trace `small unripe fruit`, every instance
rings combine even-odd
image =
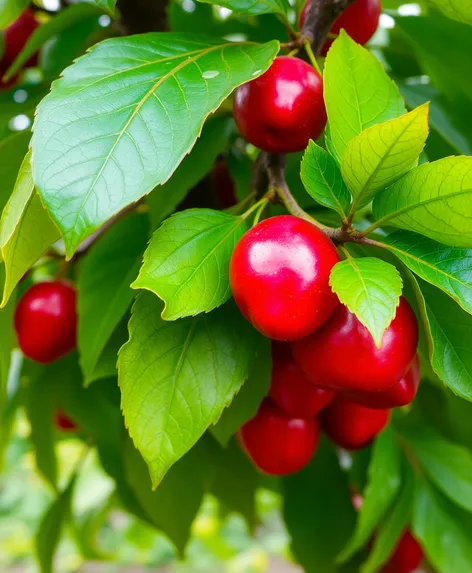
[[[78,430],[79,426],[67,415],[65,413],[62,409],[58,409],[54,415],[54,422],[57,429],[64,432],[74,432]]]
[[[230,266],[230,282],[234,298],[244,316],[264,335],[275,340],[290,341],[299,339],[306,336],[321,326],[333,312],[339,302],[329,286],[329,276],[332,268],[340,259],[333,244],[325,234],[309,222],[290,215],[282,215],[262,221],[245,234],[237,245],[233,253]]]
[[[306,419],[294,418],[289,416],[280,410],[270,399],[265,399],[255,417],[243,425],[239,431],[239,440],[245,451],[254,463],[262,472],[272,475],[284,475],[293,473],[298,471],[308,464],[318,445],[320,429],[317,418]]]
[[[380,408],[380,409],[400,407],[410,404],[415,398],[420,380],[420,365],[418,356],[416,356],[410,368],[403,378],[392,386],[385,390],[378,392],[367,392],[355,391],[344,393],[349,399],[369,408]]]
[[[294,417],[305,418],[314,417],[330,403],[335,398],[335,392],[317,387],[310,382],[296,364],[293,358],[289,343],[273,342],[272,347],[272,374],[270,391],[269,395],[279,408],[287,414]]]
[[[329,320],[315,332],[306,338],[292,343],[292,349],[295,360],[309,379],[316,385],[345,392],[354,391],[376,392],[385,390],[397,383],[407,372],[415,356],[418,342],[418,326],[416,318],[408,302],[402,296],[395,317],[383,335],[381,347],[377,347],[368,329],[343,305],[339,305]]]
[[[322,428],[331,440],[338,446],[347,450],[357,450],[366,447],[387,424],[389,419],[389,410],[373,409],[367,408],[349,400],[342,396],[338,396],[320,415]]]
[[[412,573],[418,569],[423,559],[423,551],[417,540],[413,536],[409,530],[406,530],[397,545],[394,552],[387,563],[382,570],[382,573]]]
[[[273,153],[290,153],[305,149],[310,139],[318,139],[325,127],[327,118],[323,95],[323,82],[319,73],[303,60],[286,56],[281,56],[276,58],[269,69],[261,76],[237,88],[234,103],[234,115],[237,126],[245,139],[260,149]]]
[[[76,311],[76,291],[72,285],[64,281],[53,281],[35,284],[27,290],[20,300],[15,312],[15,326],[20,348],[25,356],[40,363],[50,363],[71,351],[76,345],[77,316]]]

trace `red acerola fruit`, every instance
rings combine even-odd
[[[54,281],[35,284],[27,290],[20,300],[15,312],[15,326],[18,337],[19,345],[24,355],[31,359],[41,363],[49,363],[54,361],[72,350],[76,345],[76,330],[77,326],[76,303],[76,291],[72,285],[64,281]]]
[[[64,432],[73,432],[77,431],[79,427],[74,420],[73,420],[67,415],[65,413],[62,409],[58,409],[54,415],[54,422],[57,429]]]
[[[343,305],[339,305],[331,317],[323,326],[306,338],[292,343],[292,352],[297,363],[310,380],[316,385],[342,391],[361,391],[374,392],[386,390],[400,380],[407,372],[415,356],[418,342],[418,324],[413,311],[407,301],[402,296],[395,317],[383,335],[381,347],[377,347],[367,328]]]
[[[331,440],[338,446],[347,450],[356,450],[361,449],[368,445],[375,437],[378,433],[382,431],[387,424],[389,419],[389,410],[373,409],[367,408],[352,401],[343,396],[338,396],[326,409],[321,412],[320,417],[322,428]]]
[[[420,380],[420,365],[418,356],[416,356],[410,368],[403,378],[392,386],[387,389],[380,392],[367,392],[355,391],[345,393],[346,397],[364,406],[371,408],[380,408],[380,409],[400,407],[410,404],[415,398]]]
[[[345,29],[349,36],[358,43],[362,45],[366,44],[371,38],[377,30],[382,9],[380,0],[356,0],[349,5],[335,21],[331,27],[330,34],[337,35],[341,29]],[[299,25],[302,29],[308,10],[308,1],[300,15]],[[321,53],[324,57],[333,41],[332,39],[328,39],[323,46]]]
[[[272,342],[272,374],[270,391],[269,395],[279,408],[290,416],[301,418],[310,418],[315,416],[335,398],[335,391],[319,388],[312,384],[306,377],[296,364],[293,358],[289,344],[280,342]]]
[[[323,81],[318,72],[301,59],[285,56],[281,56],[276,58],[269,69],[261,76],[237,88],[234,101],[234,115],[237,126],[245,139],[260,149],[274,153],[290,153],[305,149],[310,139],[317,140],[325,127],[327,118],[323,95]]]
[[[239,431],[239,440],[244,450],[254,463],[262,472],[272,475],[284,475],[297,472],[307,465],[315,452],[318,444],[320,431],[317,418],[304,419],[291,417],[284,413],[269,399],[265,399],[261,405],[255,417],[244,424]]]
[[[417,540],[416,540],[408,529],[402,536],[389,560],[382,570],[385,573],[413,573],[420,565],[423,560],[423,551]]]
[[[299,218],[289,215],[282,215],[264,220],[246,233],[238,243],[233,253],[230,266],[230,282],[234,298],[244,316],[264,335],[275,340],[290,341],[299,339],[308,335],[321,326],[333,312],[339,302],[329,286],[329,276],[332,268],[340,259],[333,244],[323,232],[310,223]]]

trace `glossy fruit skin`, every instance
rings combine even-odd
[[[234,117],[239,130],[245,139],[258,148],[273,153],[290,153],[305,149],[310,139],[316,140],[325,128],[327,118],[323,95],[323,82],[321,76],[308,64],[301,59],[285,56],[276,57],[270,68],[261,76],[237,88],[234,101]]]
[[[57,429],[64,432],[76,432],[79,427],[69,416],[68,417],[62,409],[58,409],[54,415],[54,422]]]
[[[349,5],[335,21],[329,32],[334,35],[338,35],[341,29],[345,29],[349,36],[359,44],[363,45],[368,42],[377,30],[382,9],[381,0],[356,0]],[[325,56],[333,42],[333,39],[328,39],[323,46],[321,51],[321,55]],[[299,25],[302,28],[308,9],[308,2],[304,8],[300,16]]]
[[[330,403],[335,398],[335,392],[317,387],[310,382],[296,364],[293,358],[289,344],[280,342],[272,342],[272,376],[269,396],[282,411],[291,416],[301,418],[307,418],[314,417]]]
[[[390,410],[373,409],[367,408],[349,400],[343,396],[338,396],[326,409],[321,412],[320,419],[322,428],[332,442],[338,446],[347,450],[358,450],[367,446],[375,437],[388,423]]]
[[[330,316],[338,304],[338,300],[329,286],[329,277],[331,269],[340,260],[336,250],[328,237],[311,223],[290,215],[282,215],[262,221],[245,234],[238,243],[233,253],[230,266],[230,281],[233,295],[243,315],[264,335],[275,340],[292,341],[306,336],[321,326]]]
[[[269,399],[265,399],[261,405],[255,417],[247,422],[240,428],[238,437],[244,450],[254,463],[262,472],[272,475],[285,475],[297,472],[307,465],[315,452],[318,445],[320,430],[317,418],[304,419],[290,417],[283,412]]]
[[[382,409],[400,407],[410,404],[416,396],[420,380],[420,364],[418,356],[416,356],[408,371],[401,380],[385,390],[380,392],[349,392],[345,393],[346,397],[355,402],[370,408],[378,408]]]
[[[420,565],[423,560],[423,551],[417,540],[413,536],[409,530],[406,530],[400,539],[396,547],[394,552],[387,563],[382,570],[383,573],[413,573]]]
[[[15,326],[20,348],[25,356],[40,363],[48,363],[53,362],[73,349],[76,345],[77,316],[76,311],[76,292],[74,287],[66,281],[52,281],[35,284],[26,291],[20,300],[15,312]]]
[[[292,343],[292,352],[297,363],[309,379],[316,385],[344,392],[353,391],[376,392],[386,390],[400,380],[407,372],[415,356],[418,342],[418,324],[413,311],[407,301],[402,296],[395,317],[383,335],[381,349],[377,348],[371,335],[365,326],[343,305],[339,305],[329,320],[319,329],[307,338]]]

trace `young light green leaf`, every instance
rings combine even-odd
[[[1,307],[6,305],[15,287],[27,271],[46,251],[60,236],[57,228],[50,218],[34,188],[34,184],[31,173],[30,152],[28,152],[21,166],[13,192],[2,214],[0,222],[0,247],[5,266],[5,277]]]
[[[162,316],[166,320],[174,320],[187,316],[193,316],[202,312],[209,312],[226,302],[231,296],[229,281],[229,266],[232,253],[237,243],[248,229],[246,219],[210,209],[190,209],[178,213],[167,219],[155,233],[144,255],[144,261],[138,277],[132,286],[136,289],[146,289],[154,293],[164,301],[165,305]]]
[[[424,280],[441,289],[455,300],[464,310],[472,315],[472,250],[458,247],[448,247],[417,234],[400,230],[384,237],[382,241],[388,249],[394,253],[403,263]]]
[[[428,0],[429,3],[436,8],[441,11],[447,16],[452,19],[472,25],[472,5],[469,0]]]
[[[371,257],[355,258],[349,257],[345,260],[337,263],[330,273],[330,286],[339,298],[370,332],[377,346],[381,346],[383,334],[394,318],[402,290],[402,279],[397,269],[392,265],[380,259]]]
[[[291,7],[290,3],[286,0],[218,0],[218,5],[236,12],[244,14],[257,15],[269,13],[275,13],[283,15],[281,16],[286,16]],[[199,1],[207,2],[211,4],[216,3],[211,0],[201,0]]]
[[[367,129],[350,141],[345,150],[341,165],[342,176],[354,197],[354,203],[357,209],[369,203],[378,191],[387,187],[396,181],[411,169],[416,163],[424,147],[428,134],[428,103],[400,117],[373,126]]]
[[[393,431],[390,426],[375,440],[373,452],[368,472],[368,483],[364,495],[364,500],[358,515],[358,521],[353,535],[339,556],[338,560],[344,562],[354,555],[369,539],[382,518],[391,505],[401,485],[401,460],[400,451],[394,438]]]
[[[81,266],[78,281],[78,345],[82,369],[86,378],[91,375],[104,348],[115,328],[127,311],[135,295],[130,286],[138,273],[141,260],[148,238],[148,220],[146,215],[136,214],[125,218],[113,225],[89,251]]]
[[[129,325],[130,341],[120,350],[118,367],[124,417],[132,439],[148,465],[154,486],[158,485],[170,467],[192,447],[208,427],[217,422],[223,410],[231,401],[247,377],[253,357],[258,335],[242,317],[233,304],[229,303],[212,313],[168,323],[161,319],[163,304],[152,294],[143,292],[137,298]]]
[[[377,221],[375,226],[390,225],[419,233],[439,242],[452,246],[472,247],[472,157],[449,157],[432,163],[423,164],[411,171],[399,181],[375,197],[373,205],[373,212]]]
[[[4,29],[17,19],[20,14],[26,9],[29,4],[29,0],[0,0],[0,30]]]
[[[324,71],[324,94],[329,122],[330,142],[341,160],[348,142],[370,126],[401,116],[405,111],[404,102],[396,86],[388,76],[379,61],[366,49],[355,43],[342,29],[340,35],[334,42],[327,55]]]
[[[166,182],[195,143],[205,120],[237,86],[262,74],[269,66],[279,47],[277,40],[261,45],[248,42],[237,43],[196,35],[172,33],[152,33],[123,38],[115,38],[102,42],[64,71],[62,77],[53,84],[51,91],[38,107],[32,143],[33,176],[43,200],[63,234],[69,259],[79,243],[115,213],[148,193],[157,185]]]
[[[310,141],[307,149],[303,157],[301,168],[301,178],[308,193],[312,196],[315,201],[324,206],[337,211],[346,220],[351,200],[349,192],[343,180],[338,166],[332,156],[314,142]]]

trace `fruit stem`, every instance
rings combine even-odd
[[[312,49],[311,44],[307,39],[304,44],[304,47],[310,61],[310,62],[314,68],[319,74],[321,76],[322,76],[322,72],[320,67],[316,59],[316,57]]]
[[[258,221],[262,212],[269,202],[270,200],[270,192],[269,192],[246,211],[241,215],[241,218],[245,219],[249,217],[253,212],[257,210],[255,217],[255,221]]]

